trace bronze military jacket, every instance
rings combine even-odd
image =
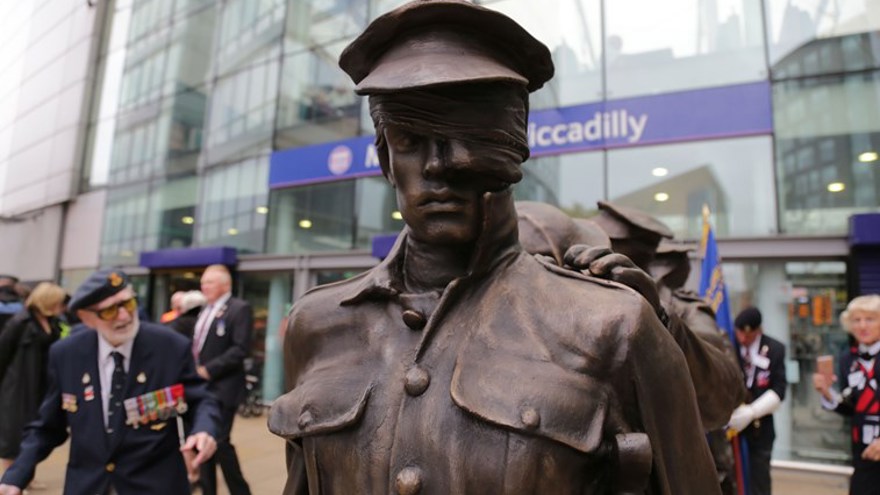
[[[269,418],[270,430],[288,440],[288,494],[604,494],[627,490],[646,482],[639,492],[671,495],[720,493],[683,355],[642,297],[622,285],[590,278],[536,259],[519,249],[514,226],[501,232],[502,248],[476,254],[469,274],[451,282],[432,305],[422,296],[404,293],[401,276],[407,232],[403,232],[389,258],[373,269],[353,279],[313,289],[294,305],[285,339],[286,377],[290,391],[275,402]],[[634,446],[622,434],[643,431],[650,445]],[[646,447],[648,466],[640,465]]]

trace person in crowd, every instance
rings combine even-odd
[[[161,315],[160,319],[160,323],[167,324],[179,317],[182,313],[181,306],[182,299],[186,291],[175,291],[170,298],[170,309]]]
[[[65,480],[64,494],[111,494],[124,495],[189,493],[188,469],[195,470],[212,455],[216,447],[214,436],[219,415],[217,404],[206,383],[196,372],[189,341],[159,325],[140,322],[137,316],[137,300],[125,273],[118,270],[101,270],[91,274],[75,292],[69,306],[88,328],[54,344],[49,350],[48,371],[48,390],[40,406],[38,418],[27,426],[18,457],[0,480],[0,495],[18,495],[33,477],[35,466],[70,437],[70,451]],[[173,416],[183,414],[191,426],[191,434],[184,438]]]
[[[522,164],[528,157],[528,96],[553,76],[550,51],[509,17],[466,1],[425,0],[408,3],[374,20],[343,52],[339,62],[368,100],[377,133],[377,151],[382,172],[395,190],[405,226],[390,254],[377,266],[357,277],[314,289],[295,303],[284,343],[287,393],[272,404],[269,429],[288,440],[288,480],[285,493],[554,493],[613,493],[710,494],[719,493],[684,358],[649,304],[630,288],[566,269],[524,252],[519,244],[512,186],[522,179]]]
[[[186,291],[181,297],[179,304],[180,315],[167,325],[182,335],[192,340],[195,326],[198,320],[199,315],[206,302],[205,296],[198,290]]]
[[[855,339],[856,344],[842,352],[838,358],[837,376],[819,373],[813,374],[813,385],[821,395],[824,408],[850,418],[851,430],[853,475],[850,482],[850,495],[865,495],[876,494],[880,488],[880,392],[876,381],[880,374],[880,362],[877,358],[880,353],[880,294],[857,296],[847,306],[840,318],[842,325]],[[831,387],[836,381],[842,392]]]
[[[218,444],[216,457],[203,465],[200,482],[204,495],[216,495],[216,462],[220,466],[231,495],[245,495],[250,493],[250,488],[242,473],[236,451],[230,440],[230,434],[238,406],[245,396],[246,384],[244,361],[249,354],[253,328],[253,310],[247,302],[231,295],[232,280],[228,269],[222,265],[210,265],[201,276],[201,291],[205,298],[205,303],[195,324],[192,345],[193,353],[196,358],[198,373],[209,382],[209,388],[216,394],[221,406],[221,411],[217,440]]]
[[[757,307],[747,307],[738,314],[734,321],[735,332],[739,345],[744,378],[749,395],[747,402],[741,405],[732,413],[728,427],[735,432],[740,432],[748,440],[750,482],[749,491],[750,495],[769,495],[771,491],[770,463],[775,434],[773,414],[779,407],[785,396],[787,384],[785,369],[785,346],[777,340],[764,334],[762,326],[762,314]]]
[[[16,314],[22,310],[23,306],[23,300],[15,290],[15,286],[18,282],[17,278],[11,275],[0,275],[0,332],[2,332],[6,322]]]
[[[3,419],[0,423],[0,468],[7,469],[18,455],[24,426],[37,417],[38,408],[48,387],[47,366],[50,345],[59,339],[61,332],[59,316],[65,311],[66,292],[56,284],[44,282],[37,285],[26,301],[24,309],[7,322],[5,330],[0,335],[0,407]]]

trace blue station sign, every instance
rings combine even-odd
[[[528,141],[533,157],[646,145],[767,134],[772,133],[772,114],[770,86],[768,82],[753,83],[630,98],[533,111],[530,115],[528,126]],[[278,151],[272,154],[270,161],[269,186],[275,189],[314,183],[381,175],[373,135]]]

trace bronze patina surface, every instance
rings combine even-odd
[[[315,288],[294,304],[284,344],[287,393],[273,404],[269,429],[288,440],[288,494],[604,494],[608,493],[713,494],[719,491],[684,356],[649,304],[630,288],[555,265],[524,252],[518,240],[517,217],[510,187],[522,178],[521,165],[528,157],[526,133],[529,94],[553,75],[549,51],[508,17],[461,0],[426,0],[410,3],[375,20],[342,54],[341,66],[369,98],[382,170],[395,191],[406,226],[388,257],[374,269],[346,281]]]

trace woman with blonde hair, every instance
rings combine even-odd
[[[7,321],[0,335],[0,428],[0,466],[5,470],[18,455],[24,426],[37,417],[38,409],[47,388],[47,367],[49,346],[59,338],[61,330],[58,317],[64,312],[65,290],[56,284],[44,282],[36,286],[25,301],[24,309]]]
[[[813,376],[814,387],[822,396],[822,407],[850,418],[851,428],[853,474],[850,484],[850,495],[875,494],[880,486],[880,391],[877,384],[880,379],[880,330],[880,295],[867,295],[854,298],[840,317],[842,325],[858,343],[839,355],[837,377],[818,373]],[[833,382],[839,382],[840,392],[831,388]]]

